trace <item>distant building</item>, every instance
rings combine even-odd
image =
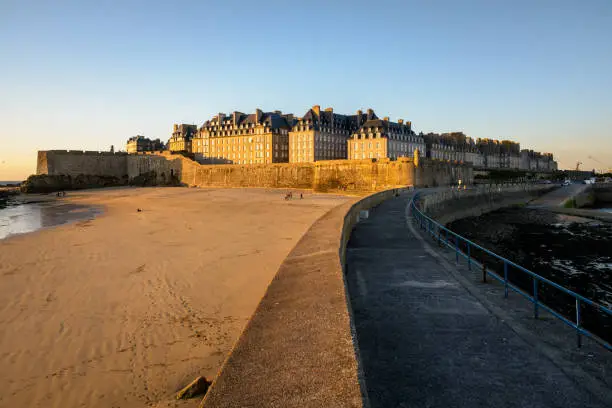
[[[280,111],[264,112],[258,109],[251,115],[236,111],[231,114],[220,113],[200,126],[185,124],[175,124],[167,147],[170,151],[193,153],[196,160],[202,163],[252,164],[317,162],[321,160],[395,158],[403,157],[412,158],[417,149],[422,157],[436,160],[469,163],[479,170],[500,169],[549,172],[558,169],[552,154],[522,150],[519,143],[508,140],[480,139],[475,140],[461,132],[417,134],[413,131],[411,122],[400,119],[396,122],[391,122],[387,116],[380,120],[371,108],[364,114],[360,109],[353,115],[337,114],[331,107],[321,111],[320,105],[315,105],[301,117],[296,117],[292,114],[284,114]],[[128,152],[144,151],[158,149],[147,145],[145,138],[138,136],[128,141]]]
[[[521,150],[520,155],[520,170],[540,171],[549,172],[558,170],[558,165],[556,161],[555,162],[552,153],[544,153],[536,152],[532,150]]]
[[[365,121],[352,135],[348,143],[348,159],[384,158],[413,157],[415,149],[425,152],[425,144],[422,136],[415,134],[411,128],[411,122],[405,122],[401,119],[397,122],[391,122],[388,117],[379,119],[371,109],[368,109]]]
[[[135,153],[149,151],[154,151],[163,150],[165,147],[163,143],[158,139],[152,140],[143,136],[138,135],[128,139],[126,146],[127,153]],[[111,145],[111,151],[115,150]]]
[[[234,112],[230,115],[220,113],[204,123],[197,132],[192,141],[192,151],[198,161],[212,163],[257,164],[289,162],[289,132],[294,120],[292,115],[283,115],[281,111],[264,112],[258,109],[252,114],[246,114],[239,112]]]
[[[188,124],[174,124],[173,128],[173,132],[171,137],[168,142],[168,149],[172,152],[186,152],[191,153],[192,138],[194,137],[197,131],[197,126]]]
[[[303,117],[296,120],[289,134],[289,162],[312,162],[322,160],[347,159],[347,142],[351,135],[364,120],[365,116],[358,110],[356,115],[342,115],[333,112],[333,108],[328,108],[321,112],[320,105],[315,105],[305,113]]]

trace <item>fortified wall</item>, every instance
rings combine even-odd
[[[51,151],[39,151],[37,161],[37,175],[68,175],[74,177],[81,175],[86,175],[107,176],[121,178],[127,175],[127,153],[119,153],[88,151],[49,150]]]
[[[410,158],[390,159],[341,160],[321,161],[310,163],[288,163],[245,165],[204,165],[178,154],[162,153],[138,154],[61,151],[39,151],[38,156],[37,174],[50,176],[40,180],[62,177],[68,180],[92,176],[116,179],[116,185],[134,184],[139,185],[161,185],[178,184],[197,187],[255,187],[312,189],[319,191],[369,192],[404,186],[441,186],[455,184],[459,179],[465,184],[473,183],[473,170],[471,165],[421,159],[417,167]]]

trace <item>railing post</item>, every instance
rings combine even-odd
[[[506,261],[504,261],[504,297],[507,298],[508,298],[508,265]]]
[[[580,301],[577,297],[576,300],[576,317],[577,337],[577,347],[580,348],[582,344],[580,330],[579,331],[581,317],[580,306]]]
[[[456,258],[456,262],[458,265],[459,261],[459,253],[458,242],[459,240],[458,235],[455,235],[454,238],[455,242]]]
[[[438,247],[440,247],[441,241],[441,229],[442,228],[438,227],[437,243]]]
[[[448,245],[448,229],[445,229],[445,238],[446,236],[445,240],[447,247]]]
[[[471,264],[471,246],[469,241],[466,241],[467,245],[467,256],[468,268],[471,272],[472,269]]]
[[[533,279],[533,288],[534,308],[534,318],[538,320],[539,315],[538,306],[538,281],[534,276]]]
[[[487,283],[487,275],[486,266],[483,260],[482,267],[482,281],[483,283]]]

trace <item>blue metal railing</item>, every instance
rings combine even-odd
[[[584,328],[582,323],[581,309],[582,305],[589,305],[605,314],[608,318],[612,319],[612,310],[572,291],[517,264],[492,252],[487,249],[448,229],[423,213],[417,206],[420,193],[416,193],[409,205],[413,217],[420,227],[437,240],[438,245],[442,244],[454,250],[456,262],[458,265],[460,256],[466,259],[468,267],[471,271],[474,264],[479,266],[483,272],[483,279],[486,283],[486,277],[490,276],[504,285],[504,297],[507,298],[510,289],[524,297],[534,305],[534,318],[538,318],[540,308],[545,310],[569,326],[576,330],[578,348],[582,345],[581,336],[583,335],[596,341],[608,350],[612,351],[612,344],[601,338]],[[571,320],[559,312],[538,299],[538,293],[542,290],[539,286],[550,286],[573,298],[575,303],[575,320]],[[509,266],[531,277],[533,288],[532,295],[509,281],[508,274]],[[472,255],[473,249],[478,249],[503,264],[503,276],[487,268],[484,263],[476,261]],[[464,251],[459,248],[462,242],[467,249]],[[448,237],[452,237],[452,243]]]

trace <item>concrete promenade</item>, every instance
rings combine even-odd
[[[528,342],[480,301],[449,272],[407,225],[405,211],[410,197],[403,196],[384,202],[370,213],[370,218],[356,225],[347,250],[347,280],[367,396],[372,407],[605,407],[597,396],[583,388],[556,364]]]

